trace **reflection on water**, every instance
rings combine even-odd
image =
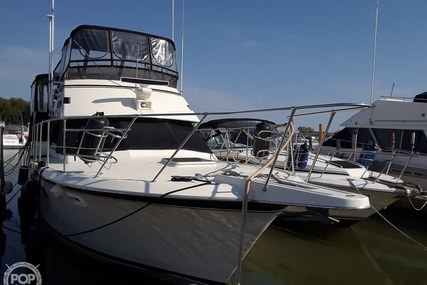
[[[383,214],[398,228],[415,241],[402,234],[377,215],[371,217],[350,227],[342,228],[330,225],[316,224],[304,222],[280,222],[269,228],[258,241],[247,256],[243,264],[242,285],[269,284],[273,285],[292,284],[329,284],[427,284],[427,250],[421,245],[427,245],[426,226],[422,218],[415,218],[385,211]],[[123,284],[128,283],[151,284],[189,284],[188,281],[158,274],[153,271],[142,273],[96,260],[60,244],[56,239],[50,239],[43,229],[38,227],[31,231],[32,241],[25,247],[21,242],[20,221],[17,209],[17,200],[19,189],[18,184],[6,198],[8,202],[7,207],[13,214],[3,222],[6,239],[5,251],[2,252],[0,278],[1,280],[7,267],[16,262],[28,261],[33,264],[38,264],[43,278],[43,284]],[[15,182],[18,178],[15,170],[6,180]]]
[[[425,247],[416,243],[427,245],[426,226],[422,219],[415,220],[408,216],[404,217],[384,211],[385,217],[417,242],[415,242],[393,228],[378,215],[372,217],[348,228],[339,228],[328,225],[301,223],[282,223],[279,229],[270,227],[254,247],[245,260],[245,279],[243,284],[258,284],[251,281],[262,275],[271,280],[271,284],[427,284],[427,251]]]

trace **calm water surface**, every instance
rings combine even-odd
[[[350,227],[341,227],[301,222],[283,222],[270,227],[261,237],[244,260],[242,278],[242,285],[265,284],[329,284],[412,284],[427,284],[427,249],[423,246],[427,244],[427,224],[425,218],[414,216],[409,216],[404,213],[386,210],[381,212],[388,222],[379,215],[373,216]],[[12,193],[7,195],[7,207],[11,212],[11,217],[3,222],[3,231],[6,236],[6,244],[2,252],[0,277],[2,281],[6,267],[18,262],[27,261],[39,265],[44,284],[175,284],[177,280],[150,272],[143,274],[118,266],[114,266],[95,260],[55,242],[55,239],[47,239],[42,229],[34,231],[35,242],[25,247],[21,242],[19,215],[17,209],[17,201],[20,186],[16,185]],[[6,180],[16,183],[18,172],[14,171]],[[12,156],[17,150],[5,150],[5,159]],[[183,284],[190,284],[179,280]]]

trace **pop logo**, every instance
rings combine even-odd
[[[42,278],[40,272],[37,268],[39,266],[35,266],[30,263],[26,262],[17,262],[10,266],[6,271],[4,275],[3,284],[6,285],[14,285],[31,284],[42,285]],[[24,270],[18,268],[23,268],[27,270]],[[24,271],[25,273],[21,272]]]

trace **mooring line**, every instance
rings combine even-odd
[[[92,232],[109,226],[119,222],[133,215],[160,200],[166,196],[174,193],[194,188],[206,185],[211,184],[211,181],[207,181],[207,182],[196,185],[191,186],[175,190],[168,192],[158,197],[153,201],[148,203],[124,216],[105,224],[88,230],[83,231],[70,234],[65,234],[62,236],[67,237],[75,236]]]
[[[390,221],[383,215],[370,203],[371,206],[379,216],[383,219],[390,225],[400,233],[407,238],[423,248],[423,249],[427,250],[427,246],[426,246],[421,243],[417,241],[401,230]],[[356,185],[355,185],[351,179],[348,179],[348,180],[359,193],[363,195]]]

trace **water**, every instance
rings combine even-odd
[[[427,284],[427,250],[415,242],[427,244],[426,227],[425,223],[420,220],[408,222],[409,217],[404,217],[394,214],[386,214],[382,212],[396,226],[417,241],[413,241],[387,223],[379,215],[370,218],[348,228],[340,228],[321,225],[298,223],[282,225],[281,229],[269,228],[254,247],[245,260],[245,279],[243,284],[281,284]]]
[[[350,227],[342,227],[302,222],[282,222],[268,228],[246,257],[243,264],[242,285],[269,284],[273,285],[292,284],[302,285],[307,284],[377,284],[427,284],[427,249],[423,246],[427,244],[426,223],[424,218],[387,210],[380,212],[388,221],[379,215],[373,216]],[[6,207],[11,211],[11,217],[3,222],[3,231],[6,235],[5,249],[1,259],[1,279],[8,267],[17,262],[27,261],[33,264],[38,264],[43,280],[43,284],[123,284],[127,283],[148,284],[175,284],[179,281],[183,284],[189,284],[189,282],[159,275],[154,272],[140,273],[120,266],[112,265],[96,260],[58,243],[41,229],[35,230],[33,242],[25,246],[21,242],[20,221],[17,209],[17,201],[20,186],[16,185],[12,193],[7,195],[6,200],[10,200]],[[15,183],[19,172],[15,171],[5,179]],[[5,158],[11,157],[17,150],[5,150]]]

